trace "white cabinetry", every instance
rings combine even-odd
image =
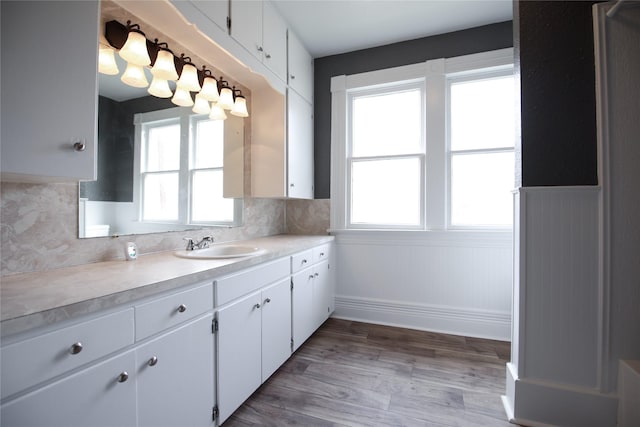
[[[330,245],[323,245],[313,249],[291,256],[292,266],[292,326],[293,350],[295,351],[327,319],[333,310],[333,284],[329,260],[330,254]]]
[[[16,2],[1,2],[2,59],[1,82],[1,138],[2,142],[1,167],[3,179],[25,181],[96,180],[97,148],[97,59],[99,8],[99,1],[65,2]],[[75,142],[85,145],[84,151],[74,151]]]
[[[173,426],[208,427],[213,425],[212,411],[214,406],[214,337],[212,329],[213,309],[212,283],[165,296],[153,298],[136,306],[76,322],[71,325],[41,334],[30,332],[26,337],[14,337],[1,349],[3,398],[0,414],[4,426],[79,426]]]
[[[217,25],[219,29],[220,29],[227,33],[227,25],[229,14],[229,0],[191,0],[191,3],[207,17],[212,22]]]
[[[258,59],[283,81],[287,81],[287,25],[272,4],[267,1],[241,0],[231,0],[231,36],[254,56]]]
[[[314,80],[314,66],[313,59],[299,39],[293,31],[289,30],[288,35],[288,85],[297,92],[310,103],[313,104]]]
[[[289,90],[287,110],[288,115],[287,126],[287,168],[288,198],[314,199],[314,156],[313,133],[313,107],[294,91]]]
[[[282,259],[217,281],[217,290],[218,302],[227,303],[217,309],[218,337],[218,351],[217,366],[219,422],[223,422],[291,355],[291,297],[288,259]],[[245,294],[239,298],[235,296]]]

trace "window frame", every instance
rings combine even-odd
[[[355,88],[347,91],[347,126],[348,132],[346,148],[347,164],[346,176],[347,182],[347,191],[346,220],[347,228],[352,229],[424,229],[425,207],[425,165],[426,161],[425,132],[425,116],[424,112],[426,87],[423,79],[412,79],[403,81],[369,87]],[[353,164],[359,162],[404,159],[414,159],[418,159],[420,166],[420,182],[419,223],[415,225],[362,223],[356,223],[352,221],[353,188],[352,184]],[[377,155],[353,156],[353,116],[354,100],[360,97],[372,96],[397,93],[416,89],[420,91],[422,113],[421,118],[420,141],[420,151],[412,153]]]
[[[193,128],[197,121],[209,120],[207,116],[195,114],[188,108],[175,107],[167,109],[143,113],[134,114],[135,139],[134,156],[134,185],[133,198],[137,221],[146,224],[170,224],[187,227],[196,226],[209,226],[232,227],[240,225],[243,220],[243,199],[234,198],[233,219],[229,221],[193,221],[191,213],[192,193],[192,170],[205,170],[209,168],[192,169],[191,158],[192,149],[195,139],[195,133]],[[145,158],[146,138],[145,134],[149,128],[160,126],[173,122],[180,123],[180,163],[178,189],[178,219],[174,221],[150,220],[144,220],[143,185],[144,181],[143,176],[150,172],[142,172],[142,162]]]
[[[335,232],[353,230],[357,232],[393,230],[426,231],[458,231],[463,228],[450,228],[449,186],[450,182],[448,152],[448,108],[447,79],[452,77],[456,78],[480,72],[489,73],[509,70],[513,71],[513,48],[508,48],[451,58],[442,58],[430,60],[420,63],[356,74],[336,76],[331,79],[332,106],[331,139],[331,198],[330,231]],[[425,116],[424,124],[425,146],[423,176],[424,190],[421,196],[423,200],[422,227],[413,228],[384,226],[380,227],[356,227],[351,224],[349,208],[350,198],[350,170],[348,158],[349,148],[349,110],[348,93],[359,90],[392,87],[399,82],[423,81],[425,85]],[[492,228],[487,231],[505,232],[504,228]]]
[[[515,141],[513,146],[498,146],[491,148],[452,150],[451,145],[451,85],[460,82],[467,82],[497,78],[508,76],[513,76],[513,66],[505,66],[501,67],[494,67],[490,69],[473,69],[460,72],[452,73],[447,74],[446,79],[446,138],[445,142],[446,146],[446,177],[447,181],[446,188],[446,217],[445,228],[451,230],[511,230],[513,225],[495,225],[475,224],[457,225],[452,222],[453,211],[452,204],[453,200],[452,191],[452,160],[454,156],[462,155],[504,153],[515,153]]]

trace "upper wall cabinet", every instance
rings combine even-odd
[[[2,179],[43,182],[45,181],[96,180],[97,136],[97,62],[99,5],[98,1],[67,2],[0,2],[1,12],[2,63],[1,72],[2,97],[1,101]]]
[[[231,36],[282,80],[286,82],[287,78],[287,27],[285,22],[271,3],[264,1],[231,0]]]
[[[314,68],[313,59],[293,31],[288,31],[288,85],[292,88],[310,103],[313,104],[313,94]]]
[[[223,31],[227,32],[229,15],[229,4],[228,0],[191,0],[191,3]]]

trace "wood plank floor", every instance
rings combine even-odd
[[[510,356],[510,343],[382,326],[334,319],[329,319],[307,342],[224,423],[223,427],[265,426],[509,426],[500,398],[504,394],[505,364]]]

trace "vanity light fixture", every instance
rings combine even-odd
[[[190,107],[194,105],[194,102],[189,91],[183,88],[178,85],[173,96],[171,100],[175,105],[186,107]]]
[[[227,115],[225,114],[224,109],[220,107],[221,106],[217,103],[213,103],[211,107],[211,111],[208,117],[212,120],[225,120],[227,119]]]
[[[141,65],[134,64],[129,62],[121,78],[121,81],[130,86],[143,88],[148,86],[149,84],[143,68]]]
[[[164,42],[160,43],[155,38],[155,44],[158,48],[157,55],[151,71],[152,75],[160,79],[174,81],[178,80],[178,75],[175,64],[174,55],[172,51],[168,49],[168,45]]]
[[[131,24],[131,21],[127,21],[127,27],[128,33],[127,38],[119,53],[122,58],[126,60],[129,64],[133,64],[141,66],[149,66],[151,63],[147,47],[147,40],[145,34],[140,30],[140,26],[137,24]]]
[[[249,116],[247,109],[246,102],[246,98],[242,95],[240,90],[235,89],[235,86],[233,90],[235,99],[233,108],[230,112],[232,115],[245,118]],[[236,96],[236,91],[238,93]]]
[[[111,47],[106,39],[103,35],[100,35],[98,64],[99,63],[98,71],[103,74],[112,75],[117,75],[120,71],[115,60],[115,50]]]
[[[194,64],[190,62],[192,58],[184,56],[182,53],[180,58],[184,63],[180,76],[177,82],[178,88],[181,88],[190,92],[199,92],[201,88],[198,77],[198,71]]]
[[[222,108],[226,110],[230,110],[234,107],[233,91],[228,85],[228,83],[224,80],[219,81],[221,85],[220,94],[220,98],[217,104]]]
[[[203,65],[202,69],[203,79],[202,88],[199,94],[203,98],[208,101],[217,102],[220,98],[218,90],[218,83],[216,79],[212,76],[211,71],[207,69]]]
[[[167,98],[172,97],[173,93],[170,88],[168,81],[157,77],[159,76],[154,76],[152,80],[151,84],[148,89],[148,93],[154,96],[161,98]]]
[[[198,93],[195,97],[195,102],[192,110],[194,113],[201,114],[209,114],[211,110],[211,108],[208,100],[203,97],[201,93]]]

